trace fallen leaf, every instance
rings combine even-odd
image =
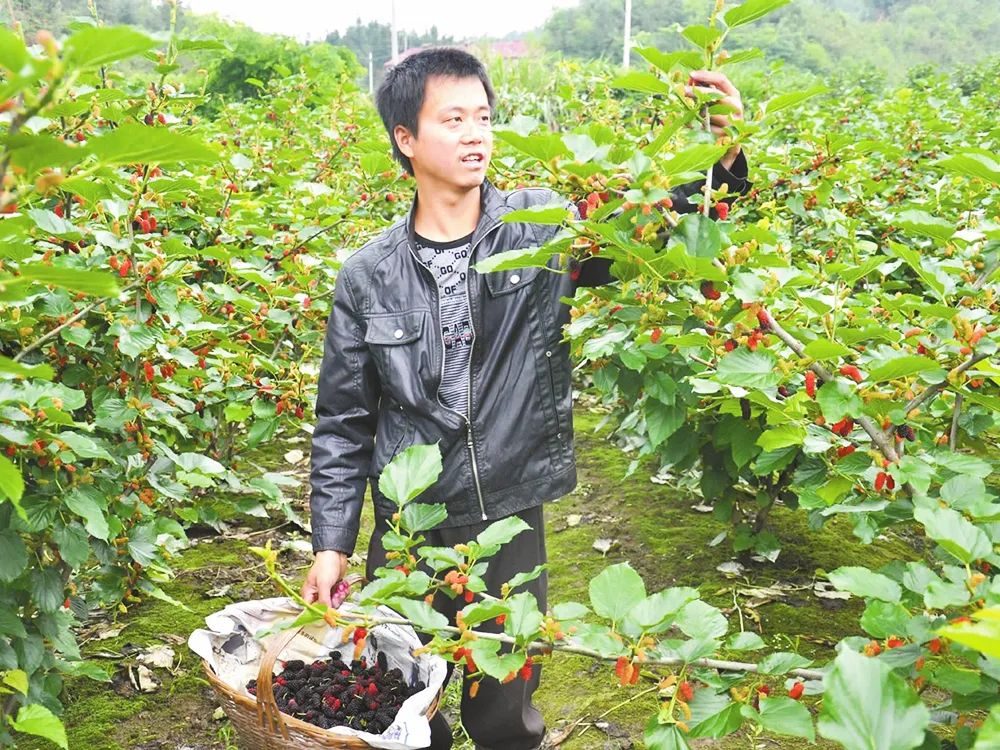
[[[139,665],[129,670],[129,674],[130,680],[135,689],[145,693],[155,692],[159,687],[159,682],[155,679],[151,670],[147,667],[143,665]]]
[[[620,543],[617,539],[598,538],[593,543],[592,548],[597,551],[606,556],[608,552],[618,547]]]
[[[98,640],[104,640],[114,638],[121,634],[121,632],[125,629],[126,625],[109,625],[98,629],[95,633],[95,638]]]
[[[169,669],[173,666],[175,655],[174,649],[169,646],[156,646],[144,652],[137,657],[138,661],[153,667]]]
[[[734,576],[739,576],[744,572],[745,568],[742,564],[737,561],[728,561],[722,563],[716,567],[716,570],[724,574]]]
[[[714,507],[703,503],[690,506],[692,510],[702,513],[710,513],[714,512]]]
[[[833,599],[846,600],[850,598],[850,593],[845,591],[837,591],[831,582],[823,581],[817,581],[813,588],[813,592],[817,597],[825,599]]]
[[[232,588],[233,584],[226,584],[207,590],[204,594],[209,598],[218,598],[227,596]]]
[[[284,459],[288,462],[294,465],[299,463],[304,460],[305,455],[303,451],[298,449],[293,449],[284,454]]]
[[[571,514],[566,517],[566,525],[569,527],[574,527],[580,524],[582,519],[582,515],[578,514]]]

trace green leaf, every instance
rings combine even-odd
[[[99,501],[99,492],[92,487],[76,487],[68,492],[64,497],[65,504],[70,511],[84,519],[86,531],[96,538],[107,540],[110,535],[110,529],[102,506]]]
[[[941,628],[936,632],[951,640],[976,650],[993,659],[1000,659],[1000,607],[994,606],[977,612],[973,615],[975,622],[963,622],[951,624]]]
[[[410,503],[403,507],[401,515],[401,524],[404,530],[413,533],[428,530],[442,523],[448,517],[445,504]]]
[[[77,456],[81,458],[101,458],[112,462],[114,459],[108,451],[93,440],[85,435],[71,431],[62,431],[59,436],[60,440],[66,443],[70,450]]]
[[[994,184],[1000,184],[1000,162],[991,154],[975,152],[961,152],[951,156],[947,156],[933,163],[947,170],[968,176],[979,178]]]
[[[658,173],[670,176],[705,171],[721,159],[728,150],[728,146],[718,146],[710,144],[697,144],[675,154],[658,165]],[[690,218],[700,217],[699,223],[706,222],[717,229],[715,221],[701,213],[690,213],[684,215],[681,221]],[[715,257],[718,253],[718,249],[710,256],[695,253],[689,249],[689,253],[703,257]],[[717,183],[713,181],[713,186],[718,187]]]
[[[765,117],[780,111],[794,107],[809,99],[821,94],[825,93],[830,89],[823,85],[817,85],[806,90],[777,95],[769,100],[765,105]]]
[[[70,291],[103,297],[116,297],[120,291],[114,276],[110,273],[57,266],[38,264],[21,266],[21,277],[39,283],[64,288]]]
[[[721,30],[697,24],[693,24],[684,28],[681,33],[683,37],[700,49],[705,49],[717,40],[722,34]]]
[[[766,451],[774,451],[781,448],[801,445],[805,437],[806,433],[805,429],[797,425],[788,424],[770,429],[762,433],[755,442]]]
[[[778,361],[774,355],[766,351],[751,352],[748,348],[740,347],[722,358],[718,365],[716,377],[721,382],[746,388],[768,388],[778,385],[782,376],[774,370]]]
[[[853,351],[844,345],[837,342],[826,339],[815,339],[805,346],[805,355],[817,360],[832,360],[852,355]]]
[[[816,400],[820,407],[826,420],[832,424],[848,416],[855,417],[861,415],[864,407],[863,401],[857,393],[855,385],[843,378],[838,378],[834,380],[823,384],[816,393]]]
[[[693,639],[716,639],[724,636],[728,628],[728,624],[723,614],[716,608],[699,599],[690,602],[683,607],[676,617],[676,626],[685,634]]]
[[[963,668],[947,664],[942,664],[935,667],[932,678],[935,685],[947,691],[961,695],[969,695],[980,690],[982,683],[981,673],[971,668]]]
[[[919,507],[914,510],[914,518],[923,525],[926,535],[938,542],[940,546],[964,564],[968,564],[975,560],[988,556],[994,548],[984,530],[971,523],[959,512],[949,508],[925,508]]]
[[[67,64],[78,69],[102,66],[114,61],[138,55],[156,46],[156,41],[129,26],[103,27],[89,26],[76,32],[66,40],[64,50]]]
[[[415,628],[423,632],[433,633],[448,626],[448,618],[435,610],[426,601],[400,598],[394,598],[389,601],[390,606],[401,613],[413,624]]]
[[[19,73],[29,58],[23,42],[20,37],[5,27],[0,27],[0,66],[15,74]]]
[[[31,573],[31,593],[34,601],[42,612],[49,613],[56,612],[63,603],[65,598],[64,593],[64,583],[62,577],[57,569],[53,567],[47,567],[43,569],[34,569]]]
[[[0,581],[12,581],[22,574],[27,565],[28,559],[27,549],[17,532],[11,529],[2,529],[0,533]]]
[[[888,602],[873,598],[867,605],[860,619],[860,625],[868,634],[877,639],[882,639],[901,634],[906,632],[906,628],[911,618],[909,611],[901,604]]]
[[[474,269],[482,274],[494,272],[530,268],[546,268],[552,259],[553,253],[551,249],[529,247],[528,248],[505,251],[493,254],[479,261],[473,265]]]
[[[734,633],[727,641],[727,647],[732,650],[737,651],[752,651],[764,648],[766,644],[758,634],[751,631],[742,631],[744,632]]]
[[[589,589],[591,604],[594,612],[617,623],[621,621],[629,614],[630,610],[646,597],[645,585],[638,573],[627,563],[620,563],[606,568],[590,582]]]
[[[0,456],[0,495],[9,499],[15,503],[19,503],[24,494],[24,481],[19,469],[5,456]]]
[[[569,150],[558,134],[540,134],[525,136],[519,134],[511,130],[495,130],[493,135],[522,152],[539,160],[547,162],[555,158],[570,156]]]
[[[809,666],[812,662],[808,659],[797,654],[789,652],[775,652],[765,657],[759,664],[758,669],[761,674],[780,675],[785,674],[794,669],[803,668]]]
[[[743,719],[740,709],[742,704],[731,701],[723,695],[716,695],[706,688],[697,691],[693,700],[690,705],[692,716],[689,723],[691,730],[687,735],[692,738],[720,738],[735,732],[743,724]]]
[[[887,248],[888,252],[904,260],[927,286],[940,300],[944,301],[944,287],[941,281],[937,279],[932,271],[924,268],[924,256],[912,248],[897,242],[890,242]]]
[[[441,455],[438,444],[431,445],[413,445],[399,453],[384,469],[379,479],[379,490],[399,506],[404,505],[419,495],[436,481],[442,470]]]
[[[543,615],[539,610],[535,597],[527,592],[521,592],[508,598],[510,612],[505,622],[505,632],[510,635],[522,640],[534,635],[542,625]]]
[[[29,685],[28,676],[23,670],[15,669],[3,673],[3,684],[12,688],[23,695],[27,694]]]
[[[502,219],[503,223],[521,223],[551,225],[559,226],[565,223],[573,216],[572,212],[564,202],[556,205],[538,206],[517,210],[503,215]]]
[[[872,571],[867,568],[858,566],[843,566],[829,573],[828,578],[839,590],[847,591],[856,596],[875,599],[895,603],[900,601],[902,593],[900,585],[886,576]]]
[[[766,284],[764,279],[758,274],[754,273],[750,273],[738,272],[733,275],[733,286],[732,290],[735,297],[742,302],[746,303],[758,301],[763,297]]]
[[[674,724],[660,724],[657,715],[652,715],[647,723],[644,733],[644,743],[647,750],[690,750],[690,747],[680,729]]]
[[[20,707],[15,719],[11,723],[12,728],[18,732],[41,737],[49,740],[65,750],[69,749],[65,728],[61,720],[57,717],[47,708],[39,704],[32,704]]]
[[[629,617],[638,625],[640,629],[649,632],[658,632],[669,626],[671,619],[685,606],[699,597],[697,589],[685,587],[667,589],[649,596],[640,601],[630,612]]]
[[[214,150],[197,139],[163,128],[149,127],[135,123],[127,123],[101,136],[90,138],[87,148],[104,164],[113,165],[141,163],[154,164],[212,162],[217,160],[218,156]]]
[[[542,573],[548,569],[548,564],[541,564],[536,566],[530,571],[525,571],[517,574],[506,583],[512,590],[540,577]]]
[[[491,555],[503,545],[511,541],[514,537],[523,532],[531,529],[530,525],[522,519],[516,516],[509,516],[491,524],[477,535],[475,542],[487,552],[483,554]]]
[[[716,258],[722,250],[722,234],[716,222],[700,213],[687,213],[682,216],[672,236],[682,243],[688,255],[706,258]]]
[[[923,356],[913,355],[899,357],[885,361],[870,371],[868,378],[870,382],[880,382],[908,376],[940,368],[939,364],[933,360]]]
[[[825,680],[826,688],[819,725],[819,735],[839,743],[846,750],[910,750],[922,744],[925,730],[930,720],[929,712],[911,687],[888,666],[879,660],[866,657],[846,647],[837,657],[832,670]]]
[[[943,242],[951,238],[955,232],[955,225],[946,220],[923,211],[915,210],[905,210],[895,216],[892,223],[909,232],[934,238]]]
[[[683,425],[686,415],[686,407],[682,404],[667,405],[657,399],[647,399],[644,406],[644,411],[649,439],[651,447],[655,448],[661,444]]]
[[[665,81],[652,72],[634,70],[612,79],[610,86],[614,88],[625,89],[642,93],[658,95],[670,95],[672,89]]]
[[[509,609],[506,603],[498,600],[483,600],[468,605],[462,609],[462,620],[468,627],[473,628],[479,624],[508,613]]]
[[[134,526],[128,533],[128,539],[127,548],[132,559],[146,567],[156,560],[156,540],[157,534],[153,523],[146,523],[141,525]]]
[[[732,28],[757,20],[790,2],[790,0],[747,0],[740,5],[732,8],[724,14],[724,19],[727,25]]]
[[[525,662],[525,652],[505,653],[499,653],[501,645],[498,641],[488,640],[480,638],[472,642],[470,648],[477,667],[490,676],[498,680],[502,680],[522,667]]]
[[[761,698],[760,703],[759,720],[762,727],[767,731],[782,735],[802,737],[814,743],[815,733],[811,714],[805,705],[788,697],[776,697],[772,698]]]
[[[51,366],[44,364],[40,364],[32,366],[27,366],[6,357],[0,355],[0,374],[7,374],[25,378],[32,377],[47,380],[53,380],[54,372]]]

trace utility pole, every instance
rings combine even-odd
[[[622,65],[626,70],[630,67],[631,28],[632,4],[632,0],[625,0],[625,15],[623,41],[623,52]]]
[[[373,66],[373,52],[369,49],[368,60],[368,74],[369,94],[372,94],[374,90],[373,79],[374,79]]]
[[[391,57],[394,63],[399,54],[398,35],[396,20],[396,7],[395,0],[391,0]]]

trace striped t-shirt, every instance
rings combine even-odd
[[[466,288],[472,234],[451,242],[436,242],[416,235],[416,249],[417,257],[429,268],[437,282],[439,290],[441,333],[444,344],[444,357],[443,376],[439,391],[440,399],[445,406],[467,414],[470,360],[474,336]]]

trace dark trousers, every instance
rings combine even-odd
[[[545,735],[544,721],[540,713],[531,702],[531,697],[539,682],[541,665],[534,663],[532,679],[525,681],[519,677],[505,684],[489,677],[483,677],[475,698],[469,695],[471,680],[463,679],[461,706],[461,723],[477,746],[491,750],[532,750],[540,745]],[[535,566],[546,562],[542,506],[516,513],[531,527],[531,531],[523,531],[491,558],[484,578],[489,594],[499,597],[501,585],[518,573],[532,570]],[[424,532],[425,544],[432,546],[449,547],[472,540],[493,521]],[[389,529],[386,519],[377,518],[367,555],[366,576],[372,581],[376,569],[386,564],[385,550],[382,545],[382,536]],[[452,744],[452,733],[447,721],[439,711],[431,721],[432,736],[430,750],[448,750]],[[453,600],[438,592],[434,601],[434,608],[446,616],[451,624],[455,624],[455,614],[466,605],[462,596]],[[542,612],[546,610],[547,576],[544,572],[540,577],[518,588],[534,595]],[[475,627],[480,631],[502,632],[504,627],[490,620]],[[449,661],[446,682],[454,667]],[[430,637],[420,636],[426,643]]]

